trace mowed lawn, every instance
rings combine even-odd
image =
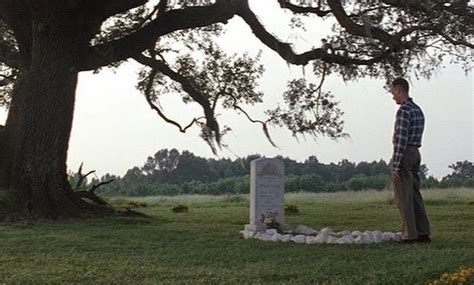
[[[139,209],[151,218],[130,218],[122,217],[87,220],[72,220],[56,222],[27,223],[12,225],[0,225],[0,284],[65,284],[70,283],[93,284],[192,284],[196,283],[237,284],[269,284],[274,283],[297,284],[424,284],[439,278],[445,272],[454,272],[461,266],[474,266],[474,189],[441,189],[423,191],[433,230],[433,243],[428,245],[402,245],[391,243],[372,245],[314,245],[266,242],[255,240],[243,240],[239,233],[248,221],[249,208],[247,196],[193,196],[137,198],[133,200],[147,203],[148,207]],[[391,203],[389,192],[364,191],[327,194],[287,194],[285,198],[287,204],[296,205],[303,214],[287,216],[287,221],[292,228],[301,223],[316,228],[330,227],[336,231],[345,230],[368,230],[399,231],[398,209]],[[188,206],[190,212],[174,213],[170,210],[179,203]],[[113,204],[123,204],[126,199],[112,199]],[[468,284],[474,284],[472,276]]]

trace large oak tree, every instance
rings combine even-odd
[[[220,144],[222,135],[229,129],[219,126],[216,117],[217,108],[236,110],[253,122],[261,124],[265,135],[271,140],[266,125],[286,126],[295,134],[327,135],[335,139],[343,135],[341,113],[330,94],[322,91],[324,78],[331,73],[339,74],[344,81],[365,76],[388,78],[401,75],[427,76],[444,60],[460,62],[470,69],[474,17],[473,8],[465,1],[369,0],[365,1],[333,0],[307,1],[273,0],[293,15],[293,26],[300,26],[303,18],[333,19],[335,29],[320,43],[314,43],[318,47],[299,54],[294,52],[291,43],[280,40],[274,31],[267,30],[245,0],[185,1],[106,0],[0,0],[0,104],[10,107],[5,127],[0,127],[0,189],[15,194],[17,203],[10,210],[43,218],[76,217],[104,212],[106,208],[89,202],[68,184],[66,161],[72,124],[78,73],[117,65],[131,58],[144,66],[137,84],[151,107],[165,120],[183,131],[192,126],[201,127],[201,136],[213,147]],[[283,97],[288,106],[267,111],[265,120],[256,120],[245,111],[244,106],[261,102],[263,94],[255,89],[263,69],[258,60],[247,55],[227,55],[212,41],[222,32],[222,28],[232,17],[240,17],[262,43],[262,47],[271,49],[290,65],[311,65],[320,82],[310,83],[303,79],[290,81]],[[185,126],[167,117],[158,100],[160,95],[169,92],[181,94],[184,102],[194,102],[202,107],[203,115]]]

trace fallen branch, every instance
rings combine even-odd
[[[89,171],[87,174],[83,175],[82,172],[83,163],[81,163],[81,164],[78,171],[79,178],[75,188],[74,189],[74,193],[83,199],[88,199],[95,203],[95,204],[102,205],[108,205],[108,203],[103,199],[98,196],[95,192],[98,188],[104,185],[106,185],[114,181],[114,179],[109,179],[111,180],[101,182],[97,184],[92,185],[91,189],[87,190],[79,190],[86,177],[93,173],[95,173],[95,170]]]
[[[82,162],[79,168],[78,172],[79,178],[75,188],[75,190],[79,190],[80,187],[87,176],[93,173],[95,173],[95,170],[90,171],[85,175],[82,174],[82,172],[83,162]]]

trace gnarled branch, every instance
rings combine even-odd
[[[99,1],[93,0],[88,0],[85,5],[87,10],[92,11],[96,11],[96,14],[100,15],[101,18],[106,19],[117,14],[123,13],[129,10],[143,5],[150,0],[119,0],[121,1],[113,0],[103,0]]]
[[[186,92],[203,108],[206,120],[207,127],[215,133],[217,142],[220,143],[220,133],[219,126],[214,116],[214,113],[211,107],[211,104],[207,98],[198,90],[194,87],[191,81],[173,70],[164,62],[147,57],[141,54],[132,57],[140,63],[151,67],[159,71],[180,84],[185,92]],[[182,129],[177,123],[173,123],[178,126]],[[191,123],[188,127],[193,124]]]
[[[454,39],[448,35],[444,33],[440,33],[438,34],[446,40],[453,45],[462,45],[468,47],[472,49],[474,49],[474,44],[471,43],[463,40],[458,40]]]
[[[265,29],[256,16],[251,10],[247,4],[242,4],[238,14],[249,26],[257,38],[268,47],[276,52],[290,64],[301,65],[305,65],[310,61],[319,59],[328,63],[336,63],[342,65],[370,65],[381,61],[390,56],[393,51],[392,49],[387,49],[376,56],[366,59],[361,59],[329,53],[324,48],[317,48],[301,54],[296,54],[292,49],[291,45],[279,40]]]
[[[262,128],[262,130],[267,139],[272,146],[278,148],[278,147],[273,140],[270,135],[267,124],[272,120],[272,118],[268,119],[265,121],[254,119],[242,108],[237,104],[237,100],[235,97],[231,96],[232,97],[234,101],[233,108],[241,112],[246,116],[249,121],[253,123],[257,123],[261,124]]]
[[[184,29],[202,27],[221,22],[225,22],[232,18],[235,14],[236,6],[233,4],[234,0],[219,0],[214,4],[209,6],[199,7],[192,7],[181,9],[167,11],[157,18],[139,30],[120,39],[90,47],[82,55],[82,59],[78,69],[82,71],[91,70],[119,61],[124,60],[142,52],[154,44],[159,37],[175,31]]]
[[[166,122],[170,124],[175,125],[181,131],[179,132],[185,133],[187,129],[191,127],[197,120],[195,117],[186,127],[182,127],[180,124],[173,120],[168,118],[161,110],[158,106],[154,104],[152,99],[151,96],[151,90],[153,86],[153,82],[156,75],[157,75],[158,71],[156,68],[153,68],[148,77],[148,80],[146,88],[144,92],[145,97],[147,102],[152,109],[156,111],[159,116]]]
[[[95,192],[98,188],[104,185],[106,185],[114,181],[114,179],[109,180],[107,181],[101,182],[92,186],[91,189],[87,190],[79,190],[86,177],[93,173],[95,173],[95,170],[89,171],[86,175],[82,174],[82,171],[83,163],[81,163],[78,172],[79,179],[78,180],[74,190],[74,194],[81,198],[86,198],[99,205],[108,205],[108,203],[97,195]]]
[[[320,17],[323,17],[327,15],[332,12],[329,10],[322,10],[321,7],[305,7],[296,5],[291,3],[287,0],[278,0],[278,4],[279,3],[281,8],[287,9],[291,11],[296,14],[314,14]]]
[[[474,9],[466,3],[459,4],[451,3],[446,3],[446,1],[440,1],[437,3],[429,3],[432,1],[412,0],[381,0],[381,2],[391,6],[403,9],[408,9],[414,11],[422,12],[428,16],[432,14],[435,8],[440,11],[444,11],[458,16],[463,17],[463,22],[464,20],[467,24],[474,25]],[[451,4],[447,6],[445,4]]]
[[[90,174],[95,173],[95,170],[89,171],[87,174],[83,175],[82,172],[83,163],[81,163],[79,168],[78,173],[79,178],[76,184],[75,188],[76,190],[80,189],[81,186],[83,182]]]
[[[379,28],[370,26],[360,25],[354,22],[345,11],[340,1],[336,0],[326,0],[331,9],[336,19],[341,26],[345,28],[348,33],[359,36],[369,38],[373,38],[378,40],[382,42],[391,47],[399,45],[399,38],[391,35],[383,30]]]

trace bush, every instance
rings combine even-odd
[[[299,214],[300,212],[297,206],[296,205],[288,204],[289,205],[285,205],[284,212],[285,210],[285,214]]]
[[[172,212],[177,213],[181,213],[188,212],[189,210],[189,208],[187,206],[183,205],[178,205],[172,208]]]

